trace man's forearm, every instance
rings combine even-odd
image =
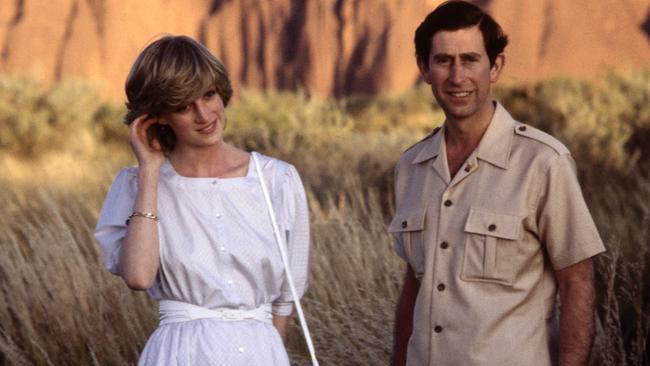
[[[409,265],[406,273],[401,293],[398,301],[395,320],[394,343],[394,347],[392,361],[392,366],[402,366],[406,365],[406,360],[408,343],[412,332],[413,318],[413,313],[415,302],[419,289],[419,283],[415,277],[413,272]]]
[[[559,366],[587,365],[594,334],[594,311],[595,295],[593,269],[591,258],[556,272],[560,291],[560,300],[561,304],[560,315]]]

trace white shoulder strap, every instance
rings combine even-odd
[[[286,244],[279,230],[276,220],[269,193],[255,152],[251,152],[251,158],[255,166],[256,172],[260,182],[270,217],[275,236],[276,242],[279,248],[289,286],[292,294],[296,309],[303,332],[310,353],[312,364],[314,366],[318,366],[319,364],[316,357],[314,347],[299,299],[295,287],[291,273],[286,250]]]

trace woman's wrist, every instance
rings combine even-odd
[[[138,174],[138,192],[134,208],[135,211],[149,212],[153,214],[157,214],[156,206],[157,198],[157,190],[160,172],[160,168],[150,167],[140,167]]]
[[[156,182],[160,174],[160,169],[161,165],[149,164],[140,165],[138,172],[138,177],[140,182],[149,180],[154,179]]]

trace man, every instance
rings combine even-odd
[[[593,336],[594,287],[591,257],[603,251],[604,247],[583,199],[576,177],[574,163],[567,149],[553,137],[513,119],[503,107],[492,99],[491,89],[504,68],[507,39],[498,24],[478,7],[462,1],[445,2],[427,16],[415,33],[417,67],[447,117],[442,127],[403,153],[396,169],[396,213],[388,228],[394,237],[396,251],[408,264],[396,318],[394,365],[586,365]],[[559,330],[554,309],[558,287],[560,303]]]

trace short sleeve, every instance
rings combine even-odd
[[[393,240],[393,246],[394,250],[398,256],[405,260],[409,260],[407,258],[402,239],[403,238],[402,231],[398,228],[401,226],[401,222],[400,215],[396,212],[393,217],[388,227],[388,232],[391,236]],[[395,167],[394,173],[395,189],[396,190],[395,195],[397,200],[398,175],[399,173],[398,166]],[[398,205],[395,206],[399,207]]]
[[[294,284],[299,298],[303,296],[308,286],[309,250],[310,241],[308,205],[304,188],[298,173],[293,166],[288,165],[280,171],[273,199],[273,205],[278,217],[278,224],[287,242],[287,255]],[[273,314],[285,316],[290,315],[293,309],[293,297],[286,276],[282,285],[280,297],[273,302],[272,307]]]
[[[575,164],[570,154],[558,155],[551,162],[545,180],[545,186],[542,190],[538,208],[538,224],[540,239],[545,246],[554,270],[559,270],[589,258],[605,250],[604,246],[585,202],[576,175]]]
[[[135,199],[137,186],[137,168],[124,168],[117,176],[114,180],[109,190],[108,194],[102,207],[94,234],[103,252],[104,258],[104,266],[113,274],[119,275],[119,256],[122,243],[127,231],[126,221],[130,212],[132,211]]]
[[[401,258],[405,260],[407,260],[406,254],[402,240],[402,236],[401,233],[397,232],[392,232],[391,234],[393,241],[393,248],[397,255]]]

